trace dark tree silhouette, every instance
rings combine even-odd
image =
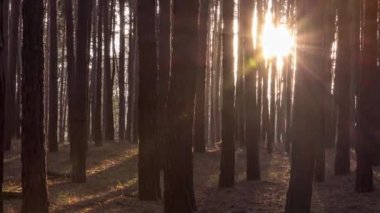
[[[253,46],[252,29],[253,25],[252,21],[254,4],[253,1],[244,1],[244,3],[242,6],[242,20],[244,23],[244,29],[242,29],[244,34],[244,49],[245,63],[244,67],[245,83],[246,98],[245,102],[246,106],[246,135],[247,157],[247,180],[259,180],[261,175],[260,176],[259,153],[259,136],[258,127],[259,123],[258,116],[258,107],[256,103],[256,82],[257,67],[253,67],[251,61],[254,60],[252,57],[254,55]]]
[[[335,93],[337,102],[338,118],[337,140],[335,158],[335,175],[344,175],[350,172],[350,132],[352,123],[350,119],[350,107],[351,101],[350,90],[351,76],[350,51],[352,47],[350,28],[352,21],[352,11],[350,11],[350,4],[347,4],[347,1],[340,1],[338,12],[338,49],[337,53],[335,77],[336,81]]]
[[[113,101],[112,103],[113,97],[112,87],[111,68],[110,48],[111,42],[111,30],[110,25],[111,27],[110,14],[110,9],[109,5],[110,1],[106,0],[103,0],[102,8],[103,10],[103,25],[104,47],[104,62],[103,85],[103,117],[104,139],[107,141],[114,141],[114,129],[113,106]]]
[[[5,92],[6,94],[5,87],[5,71],[4,64],[3,62],[0,66],[0,144],[4,144],[4,135],[5,113],[4,107],[5,109]],[[5,52],[4,49],[5,42],[4,41],[4,33],[7,33],[7,31],[4,27],[4,15],[5,7],[4,0],[0,0],[0,59],[1,61],[4,57]],[[0,146],[0,189],[2,192],[3,186],[3,170],[4,146]],[[3,212],[3,196],[1,192],[0,197],[0,212]]]
[[[371,152],[371,148],[376,139],[377,135],[376,131],[379,127],[379,121],[380,117],[379,110],[377,109],[380,103],[380,98],[377,92],[379,88],[380,77],[377,66],[377,15],[378,1],[365,0],[364,5],[363,42],[363,46],[361,64],[361,77],[359,83],[358,112],[357,123],[358,139],[356,146],[357,163],[356,178],[356,184],[355,188],[357,192],[369,192],[374,190],[373,181],[372,163]]]
[[[196,38],[197,32],[198,0],[189,1],[173,0],[173,20],[172,25],[173,33],[172,70],[168,103],[168,126],[169,132],[165,149],[166,151],[166,159],[164,173],[165,190],[164,197],[164,211],[168,213],[181,212],[193,212],[196,208],[194,195],[193,182],[192,145],[192,133],[196,80],[197,60],[197,42]]]
[[[155,29],[156,25],[155,19],[156,11],[156,0],[148,0],[144,1],[138,1],[138,28],[139,64],[139,78],[140,80],[138,105],[139,107],[139,120],[138,124],[139,140],[139,153],[138,174],[139,198],[142,200],[155,200],[160,198],[160,189],[159,158],[157,134],[157,91],[157,77],[158,73],[157,66],[157,46]]]
[[[98,9],[97,32],[97,53],[96,70],[95,95],[94,100],[95,104],[94,105],[95,107],[93,117],[94,121],[93,122],[93,128],[95,145],[97,146],[101,146],[102,144],[102,139],[101,116],[101,111],[102,103],[101,99],[102,81],[102,57],[103,59],[102,48],[103,41],[102,34],[102,26],[103,12],[102,8],[103,2],[102,0],[99,0],[98,5]]]
[[[49,80],[49,114],[48,137],[48,144],[49,152],[54,152],[58,151],[58,139],[57,135],[58,113],[58,84],[57,80],[58,80],[57,76],[58,68],[58,52],[57,29],[58,31],[57,22],[57,0],[49,0],[50,5],[49,6],[50,11],[49,16],[50,14],[49,21],[50,25],[49,36]]]
[[[73,116],[73,122],[70,126],[70,139],[72,142],[72,173],[71,177],[73,182],[81,183],[86,182],[86,163],[87,141],[87,99],[87,85],[86,78],[88,70],[88,66],[89,30],[88,30],[91,13],[90,1],[79,1],[77,6],[78,12],[78,19],[76,27],[76,62],[75,75],[73,84],[75,89],[73,93],[73,108],[70,109]]]
[[[125,101],[125,48],[125,0],[121,0],[119,1],[120,13],[120,41],[119,46],[120,44],[119,61],[118,83],[119,85],[119,140],[123,141],[125,138]]]
[[[196,94],[196,99],[194,123],[194,134],[193,143],[195,152],[204,153],[206,150],[206,141],[205,126],[206,122],[205,113],[205,104],[206,68],[206,61],[207,37],[208,15],[210,0],[200,0],[198,22],[198,69],[197,73]]]
[[[22,78],[22,148],[21,156],[22,166],[22,187],[23,191],[22,196],[23,200],[22,205],[22,212],[48,212],[48,200],[46,180],[46,163],[43,122],[43,75],[44,66],[43,43],[43,19],[44,9],[42,0],[24,0],[22,12],[23,16],[23,35],[22,58],[23,67]]]
[[[321,38],[323,19],[320,18],[322,3],[318,1],[308,0],[296,1],[297,11],[296,18],[307,24],[297,25],[298,47],[296,51],[297,62],[296,67],[296,78],[294,104],[294,120],[292,128],[292,149],[291,170],[289,186],[287,196],[285,212],[287,213],[306,212],[310,212],[315,152],[315,145],[320,142],[320,137],[323,133],[323,119],[321,114],[323,105],[323,85],[320,67],[323,61],[322,42]]]
[[[235,154],[234,127],[235,123],[234,110],[234,99],[235,88],[234,84],[235,82],[234,77],[233,34],[234,6],[234,0],[223,0],[223,9],[222,13],[224,26],[223,31],[223,94],[222,117],[222,144],[221,159],[219,183],[219,187],[233,187],[234,183],[235,169]]]
[[[74,121],[74,114],[71,109],[74,109],[74,103],[73,94],[75,90],[74,85],[75,69],[75,65],[74,42],[74,30],[73,13],[72,0],[65,0],[65,13],[66,33],[67,65],[67,85],[68,107],[68,119],[69,135],[70,151],[70,155],[72,158],[73,142],[70,137],[71,133],[72,126]]]

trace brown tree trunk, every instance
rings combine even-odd
[[[103,117],[104,139],[107,141],[114,141],[114,129],[113,106],[113,96],[112,87],[111,68],[110,47],[111,43],[110,16],[109,0],[103,0],[103,22],[104,44],[104,70],[103,79],[104,77],[103,84]]]
[[[66,31],[66,35],[67,41],[66,39],[67,59],[67,89],[68,111],[68,119],[70,151],[70,155],[72,158],[73,143],[70,136],[71,135],[71,131],[74,120],[74,114],[71,112],[74,107],[74,102],[72,97],[73,97],[75,91],[74,88],[75,66],[74,43],[74,34],[73,13],[72,0],[65,0],[65,5]]]
[[[246,111],[246,136],[247,158],[247,180],[260,180],[261,176],[260,172],[259,157],[259,134],[258,130],[259,124],[259,120],[258,107],[256,103],[257,98],[256,95],[257,83],[256,79],[257,69],[251,66],[247,65],[251,59],[250,57],[254,54],[253,46],[252,31],[253,24],[252,21],[254,4],[250,1],[245,1],[243,5],[242,16],[245,28],[243,29],[244,37],[245,58],[246,64],[244,67],[245,81],[246,101],[245,99]]]
[[[172,71],[168,104],[168,128],[169,132],[165,149],[166,151],[166,157],[164,173],[165,177],[164,210],[167,213],[172,213],[179,212],[186,213],[195,211],[196,209],[193,185],[192,143],[192,132],[194,105],[194,99],[196,87],[196,80],[197,60],[197,39],[197,32],[198,1],[191,1],[173,0],[173,20],[172,24],[173,34]]]
[[[5,81],[5,71],[6,71],[4,62],[3,64],[2,62],[0,65],[0,144],[4,144],[4,137],[5,115],[5,96],[6,92]],[[5,47],[4,34],[7,33],[7,29],[4,28],[4,15],[6,8],[6,4],[5,6],[4,0],[0,0],[0,21],[1,25],[0,32],[0,60],[3,60],[5,53],[4,48],[5,50]],[[4,150],[4,146],[0,146],[0,189],[2,192],[3,186],[3,166]],[[0,197],[0,211],[3,212],[3,197],[1,192]]]
[[[22,94],[22,151],[21,155],[22,167],[22,185],[23,193],[22,212],[48,212],[48,198],[46,180],[46,162],[44,138],[43,115],[43,74],[44,66],[43,43],[43,16],[44,8],[42,0],[23,0],[23,38],[22,59],[23,63]]]
[[[74,87],[73,98],[73,108],[70,110],[73,116],[73,122],[70,126],[70,139],[72,142],[72,182],[81,183],[86,182],[86,163],[87,141],[87,93],[87,84],[86,77],[88,70],[88,53],[89,43],[88,44],[89,35],[88,37],[89,30],[88,30],[91,13],[90,14],[91,9],[89,1],[78,1],[78,22],[76,28],[76,71],[74,81]]]
[[[100,0],[98,2],[98,9],[97,32],[97,55],[95,81],[95,96],[93,101],[96,103],[94,103],[93,118],[93,128],[95,145],[97,146],[101,146],[102,144],[102,139],[101,116],[101,108],[102,106],[101,101],[102,79],[102,46],[103,42],[102,35],[102,24],[103,14],[102,10],[103,2],[104,1]]]
[[[209,0],[200,0],[199,16],[198,27],[198,65],[197,78],[196,93],[196,97],[194,129],[194,137],[193,144],[195,152],[204,153],[206,150],[206,137],[205,132],[206,128],[205,126],[206,122],[205,113],[205,98],[206,74],[207,68],[206,64],[207,54],[207,33],[209,4]]]
[[[49,114],[48,137],[48,148],[49,152],[57,152],[58,150],[57,132],[58,114],[58,83],[57,79],[58,59],[58,54],[57,29],[58,31],[57,22],[57,0],[50,0],[50,14],[49,21],[50,25],[49,38],[50,36],[49,43],[50,41],[49,48],[49,107]]]
[[[223,49],[223,93],[222,116],[222,143],[221,160],[219,182],[219,187],[233,187],[234,183],[235,169],[235,156],[234,125],[235,121],[234,110],[234,99],[235,88],[234,84],[235,82],[234,77],[233,32],[234,10],[235,5],[233,0],[223,0],[223,24],[224,24],[222,41]]]
[[[369,192],[374,190],[373,175],[372,167],[373,163],[371,157],[371,150],[379,129],[380,114],[378,108],[380,101],[379,94],[378,96],[380,77],[377,65],[377,14],[378,3],[377,1],[365,0],[364,5],[363,42],[363,46],[361,64],[361,77],[359,85],[358,110],[357,125],[358,140],[356,144],[357,165],[356,176],[356,183],[355,188],[357,192]]]
[[[142,200],[157,200],[161,195],[160,191],[159,156],[157,138],[157,87],[157,77],[158,73],[157,66],[157,48],[155,28],[156,2],[155,0],[148,0],[144,1],[138,1],[138,29],[139,63],[139,79],[141,82],[139,85],[139,96],[138,100],[139,110],[138,114],[139,118],[138,128],[139,134],[139,163],[138,172],[139,177],[138,181],[139,191],[139,198]]]
[[[320,80],[323,74],[318,65],[322,64],[323,60],[323,44],[322,35],[320,30],[323,26],[323,19],[319,18],[322,13],[323,4],[319,1],[308,0],[296,1],[297,11],[297,20],[307,21],[308,25],[297,25],[297,35],[308,35],[306,36],[298,37],[298,47],[296,51],[297,62],[296,67],[296,76],[294,104],[294,122],[292,128],[292,148],[291,171],[285,211],[286,213],[303,212],[305,213],[310,212],[312,189],[313,173],[314,168],[316,144],[321,143],[320,136],[323,135],[323,118],[322,113],[323,105],[323,84]],[[312,50],[308,47],[313,46]]]
[[[122,141],[125,139],[125,101],[125,48],[125,12],[124,14],[125,6],[125,0],[120,0],[119,4],[120,10],[120,43],[119,64],[119,73],[118,77],[119,91],[119,140]]]

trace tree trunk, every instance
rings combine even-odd
[[[357,192],[369,192],[374,190],[373,181],[373,176],[372,167],[373,163],[371,157],[371,147],[377,137],[376,133],[379,129],[379,124],[380,114],[378,109],[377,109],[380,103],[380,99],[378,95],[380,78],[377,65],[377,14],[378,2],[376,1],[365,0],[364,4],[363,43],[363,50],[361,62],[361,77],[359,87],[357,129],[358,133],[358,140],[356,144],[357,165],[356,176],[356,183],[355,188]]]
[[[125,85],[125,12],[124,14],[125,6],[125,0],[120,0],[119,4],[120,10],[120,42],[119,63],[119,74],[118,78],[119,90],[119,140],[122,141],[125,139]]]
[[[247,180],[260,180],[261,176],[260,172],[259,157],[259,131],[258,133],[259,121],[258,108],[256,102],[257,99],[256,94],[257,87],[256,86],[257,82],[256,80],[257,68],[249,66],[251,57],[254,53],[253,47],[252,30],[253,24],[252,20],[254,7],[254,3],[251,1],[245,1],[243,6],[242,20],[243,18],[245,28],[243,29],[244,37],[245,58],[246,64],[244,67],[245,81],[246,101],[245,99],[246,109],[246,135],[247,157]]]
[[[46,180],[46,162],[44,138],[43,115],[43,74],[44,66],[43,43],[43,18],[44,6],[42,0],[23,0],[23,39],[22,58],[23,62],[22,93],[22,150],[21,154],[22,168],[22,185],[23,193],[22,212],[48,212],[48,198]]]
[[[57,0],[50,0],[50,15],[49,19],[50,23],[49,40],[50,44],[49,45],[49,101],[49,114],[48,137],[48,146],[49,152],[57,152],[58,150],[57,130],[58,114],[58,83],[57,79],[58,59],[58,54],[57,29],[58,31],[57,22]]]
[[[197,60],[197,38],[197,27],[198,1],[191,1],[173,0],[173,20],[172,25],[173,33],[172,70],[168,103],[168,137],[166,147],[166,158],[164,174],[165,189],[164,198],[164,212],[169,213],[180,212],[185,213],[194,212],[196,208],[193,185],[192,143],[192,132],[194,105],[194,99],[196,87],[196,80]]]
[[[109,0],[103,0],[103,22],[104,44],[104,71],[103,78],[104,76],[103,85],[103,117],[104,139],[107,141],[114,141],[114,130],[113,107],[113,94],[112,89],[111,66],[110,49],[111,41],[110,18]]]
[[[4,111],[5,119],[4,128],[4,134],[3,138],[4,142],[4,147],[5,151],[9,151],[11,148],[11,142],[12,136],[10,130],[11,132],[11,123],[8,123],[8,119],[11,119],[11,113],[12,109],[10,108],[11,102],[10,104],[11,99],[10,94],[8,91],[10,91],[11,87],[11,83],[10,78],[11,74],[9,68],[9,51],[10,53],[9,44],[9,0],[3,0],[3,18],[2,16],[3,21],[2,26],[3,24],[3,42],[4,44],[3,49],[3,53],[0,59],[3,66],[5,78],[5,90],[7,91],[5,94],[5,102]]]
[[[95,145],[98,146],[102,146],[102,139],[101,116],[101,108],[102,106],[101,101],[102,79],[102,46],[103,42],[102,35],[102,24],[103,14],[102,10],[103,2],[102,0],[99,0],[98,5],[98,9],[97,32],[97,51],[96,72],[95,76],[96,78],[95,87],[94,108],[93,113],[94,111],[93,118],[93,128]]]
[[[73,97],[75,91],[74,88],[75,66],[74,43],[74,34],[73,15],[72,0],[65,0],[65,7],[66,29],[66,35],[67,41],[66,39],[67,59],[67,88],[68,110],[68,119],[69,135],[70,151],[70,155],[72,158],[73,143],[70,136],[74,118],[73,115],[75,115],[71,112],[74,107],[75,102],[74,102],[72,97]]]
[[[4,63],[1,63],[0,66],[0,144],[4,144],[4,137],[5,115],[5,96],[6,92],[5,81],[5,75],[6,67]],[[4,26],[3,21],[4,23],[4,16],[6,8],[6,6],[4,2],[4,0],[0,0],[0,21],[1,25],[0,32],[0,60],[4,60],[3,59],[6,53],[5,52],[5,45],[4,36],[7,32],[7,30]],[[0,189],[2,192],[3,186],[3,166],[4,150],[4,146],[0,146]],[[0,197],[0,212],[3,212],[3,197],[1,192]]]
[[[233,33],[233,26],[235,5],[233,0],[223,0],[222,12],[223,16],[223,22],[224,26],[223,31],[223,63],[223,94],[222,117],[222,143],[221,160],[219,182],[219,187],[233,187],[234,183],[235,169],[235,152],[234,129],[235,118],[234,113],[234,96],[235,90],[234,81],[234,76]]]
[[[297,20],[307,21],[308,25],[297,25],[297,35],[304,35],[298,38],[298,47],[296,51],[297,62],[296,67],[296,76],[294,106],[294,122],[292,128],[292,139],[293,144],[292,149],[291,170],[289,186],[287,194],[285,213],[292,213],[301,212],[305,213],[310,212],[312,189],[312,185],[316,144],[320,143],[320,136],[323,135],[323,119],[321,114],[323,111],[323,84],[320,80],[322,77],[322,73],[319,69],[319,65],[322,64],[323,58],[322,46],[323,42],[320,38],[323,37],[320,30],[323,26],[323,22],[320,16],[323,6],[322,2],[311,0],[296,1],[297,7]],[[312,52],[308,47],[313,46]]]
[[[139,89],[140,92],[138,102],[139,106],[139,110],[138,114],[139,118],[138,128],[139,134],[139,165],[138,169],[139,177],[138,181],[139,191],[139,198],[142,200],[156,200],[160,198],[160,191],[159,156],[157,138],[157,91],[157,77],[158,73],[157,66],[157,48],[155,28],[156,2],[155,0],[146,0],[145,2],[138,1],[138,27],[139,63],[139,80],[141,81]]]
[[[206,73],[207,65],[206,67],[207,51],[207,33],[209,4],[209,0],[200,0],[199,16],[198,35],[198,66],[196,88],[196,97],[194,129],[194,141],[193,139],[194,152],[203,153],[206,151],[206,143],[205,126],[206,122],[205,113],[205,99]]]
[[[86,182],[86,163],[87,141],[87,93],[87,83],[86,78],[88,70],[88,53],[89,43],[88,44],[89,35],[88,37],[89,30],[88,30],[91,13],[90,1],[78,1],[78,22],[76,28],[76,71],[74,81],[75,92],[73,94],[73,108],[70,110],[73,115],[73,122],[70,126],[70,139],[72,142],[72,182],[78,183],[82,183]]]

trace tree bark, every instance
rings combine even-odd
[[[125,7],[125,0],[120,0],[119,4],[120,10],[120,42],[119,63],[119,74],[118,78],[119,90],[119,140],[122,141],[125,139],[125,101],[125,48],[125,11],[124,13]]]
[[[234,123],[235,125],[234,106],[235,82],[234,75],[233,34],[234,34],[233,30],[234,12],[235,6],[233,0],[223,0],[222,12],[224,28],[223,29],[222,43],[223,47],[223,94],[222,117],[222,143],[221,160],[219,182],[219,187],[233,187],[234,183],[235,169],[235,158]]]
[[[157,134],[157,80],[158,71],[157,68],[157,46],[155,29],[156,25],[155,21],[156,9],[156,0],[147,0],[145,1],[138,1],[138,28],[139,64],[139,79],[141,82],[139,85],[139,96],[138,100],[139,110],[138,114],[139,118],[138,128],[139,134],[139,161],[138,172],[139,177],[138,181],[139,191],[139,198],[142,200],[156,200],[160,198],[160,189],[159,158]]]
[[[168,103],[168,137],[166,145],[166,157],[164,173],[165,177],[164,210],[167,213],[181,212],[186,213],[195,211],[196,208],[193,185],[192,143],[192,132],[194,105],[194,99],[196,87],[196,80],[197,60],[197,39],[197,29],[198,3],[196,0],[191,1],[173,0],[173,19],[172,26],[173,32],[172,71]]]
[[[110,49],[111,41],[110,18],[109,0],[103,0],[103,22],[104,44],[104,70],[103,79],[104,77],[103,84],[103,117],[104,139],[107,141],[114,141],[114,129],[113,106],[113,94],[112,89],[111,66]]]
[[[323,44],[321,39],[322,35],[320,30],[323,26],[323,19],[319,18],[322,11],[323,5],[321,1],[308,0],[296,1],[297,12],[296,16],[298,20],[306,21],[308,25],[297,25],[297,29],[298,47],[296,51],[297,62],[296,67],[296,76],[294,106],[294,122],[292,128],[292,149],[291,170],[289,186],[287,194],[285,213],[310,212],[312,190],[312,186],[316,144],[320,142],[320,137],[323,133],[323,119],[321,114],[323,111],[323,82],[320,81],[322,74],[318,65],[322,64],[323,58],[322,46]],[[306,47],[313,47],[312,49]]]
[[[6,71],[4,62],[3,64],[2,62],[0,65],[0,144],[4,144],[4,137],[5,115],[5,96],[6,92],[5,81],[5,71]],[[4,49],[5,44],[6,44],[4,40],[4,34],[7,33],[7,29],[4,28],[4,15],[6,8],[6,4],[5,6],[4,0],[0,0],[0,34],[0,60],[3,60],[5,52]],[[3,186],[3,166],[4,150],[4,146],[0,146],[0,189],[2,192]],[[1,192],[0,197],[0,212],[3,212],[3,196]]]
[[[43,106],[43,74],[44,66],[43,43],[43,18],[44,6],[42,0],[23,0],[23,36],[22,59],[23,63],[22,92],[22,150],[21,154],[22,168],[22,185],[23,193],[22,212],[48,212],[48,198],[46,180],[46,161],[43,120],[44,113]]]
[[[88,55],[89,41],[88,43],[89,35],[88,37],[89,30],[88,30],[91,13],[90,1],[78,1],[78,20],[76,28],[76,69],[74,82],[73,103],[73,108],[70,110],[73,115],[73,122],[70,126],[70,139],[72,142],[72,182],[78,183],[82,183],[86,182],[86,163],[87,141],[87,83],[86,78],[88,71],[88,62],[89,58]]]
[[[205,126],[206,122],[205,113],[205,99],[206,73],[207,65],[206,67],[207,51],[207,33],[209,4],[209,0],[200,0],[198,28],[198,69],[197,74],[196,93],[196,97],[194,129],[194,139],[193,144],[194,148],[194,152],[203,153],[206,151],[206,143]]]
[[[372,167],[373,163],[371,157],[371,147],[378,136],[376,133],[379,129],[379,124],[380,114],[378,109],[377,109],[380,103],[380,99],[377,93],[379,89],[380,76],[378,72],[377,61],[377,14],[378,2],[376,1],[365,0],[364,4],[363,43],[363,50],[361,62],[361,78],[359,83],[358,112],[357,122],[358,140],[356,144],[357,165],[356,176],[356,183],[355,188],[357,192],[369,192],[374,190],[373,175]]]
[[[49,48],[49,107],[49,114],[48,137],[48,146],[49,152],[57,152],[58,150],[57,130],[58,116],[58,80],[57,76],[58,66],[58,48],[57,29],[58,31],[57,22],[57,0],[50,0],[50,14],[49,21],[50,25],[49,38],[50,36],[49,43],[50,41]]]

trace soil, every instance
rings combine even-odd
[[[70,164],[68,146],[61,146],[59,153],[48,153],[47,160],[49,173],[58,173],[63,175],[58,177],[49,176],[48,181],[50,208],[50,212],[62,213],[67,212],[134,212],[149,213],[162,212],[162,201],[148,202],[139,201],[137,197],[137,146],[124,143],[107,143],[102,147],[89,146],[87,164],[88,169],[87,174],[88,178],[86,184],[73,184],[64,174],[70,174]],[[198,212],[225,213],[242,213],[257,212],[268,213],[283,212],[285,203],[290,171],[289,162],[289,156],[278,147],[273,154],[268,154],[263,147],[260,155],[262,174],[262,181],[246,181],[245,174],[245,152],[242,148],[236,151],[236,183],[234,188],[226,189],[218,189],[218,181],[220,158],[220,150],[217,146],[209,148],[206,154],[194,154],[194,183]],[[354,191],[355,173],[344,176],[333,176],[334,154],[333,150],[327,150],[326,179],[325,183],[315,183],[313,192],[312,205],[312,212],[341,213],[365,213],[380,212],[380,190],[370,193],[359,194]],[[20,150],[15,141],[16,147],[5,155],[4,186],[4,191],[21,191],[20,182],[21,178]],[[7,200],[4,204],[4,212],[20,212],[21,200]],[[375,185],[380,186],[380,168],[374,168]],[[352,154],[352,172],[355,166],[354,154]]]

